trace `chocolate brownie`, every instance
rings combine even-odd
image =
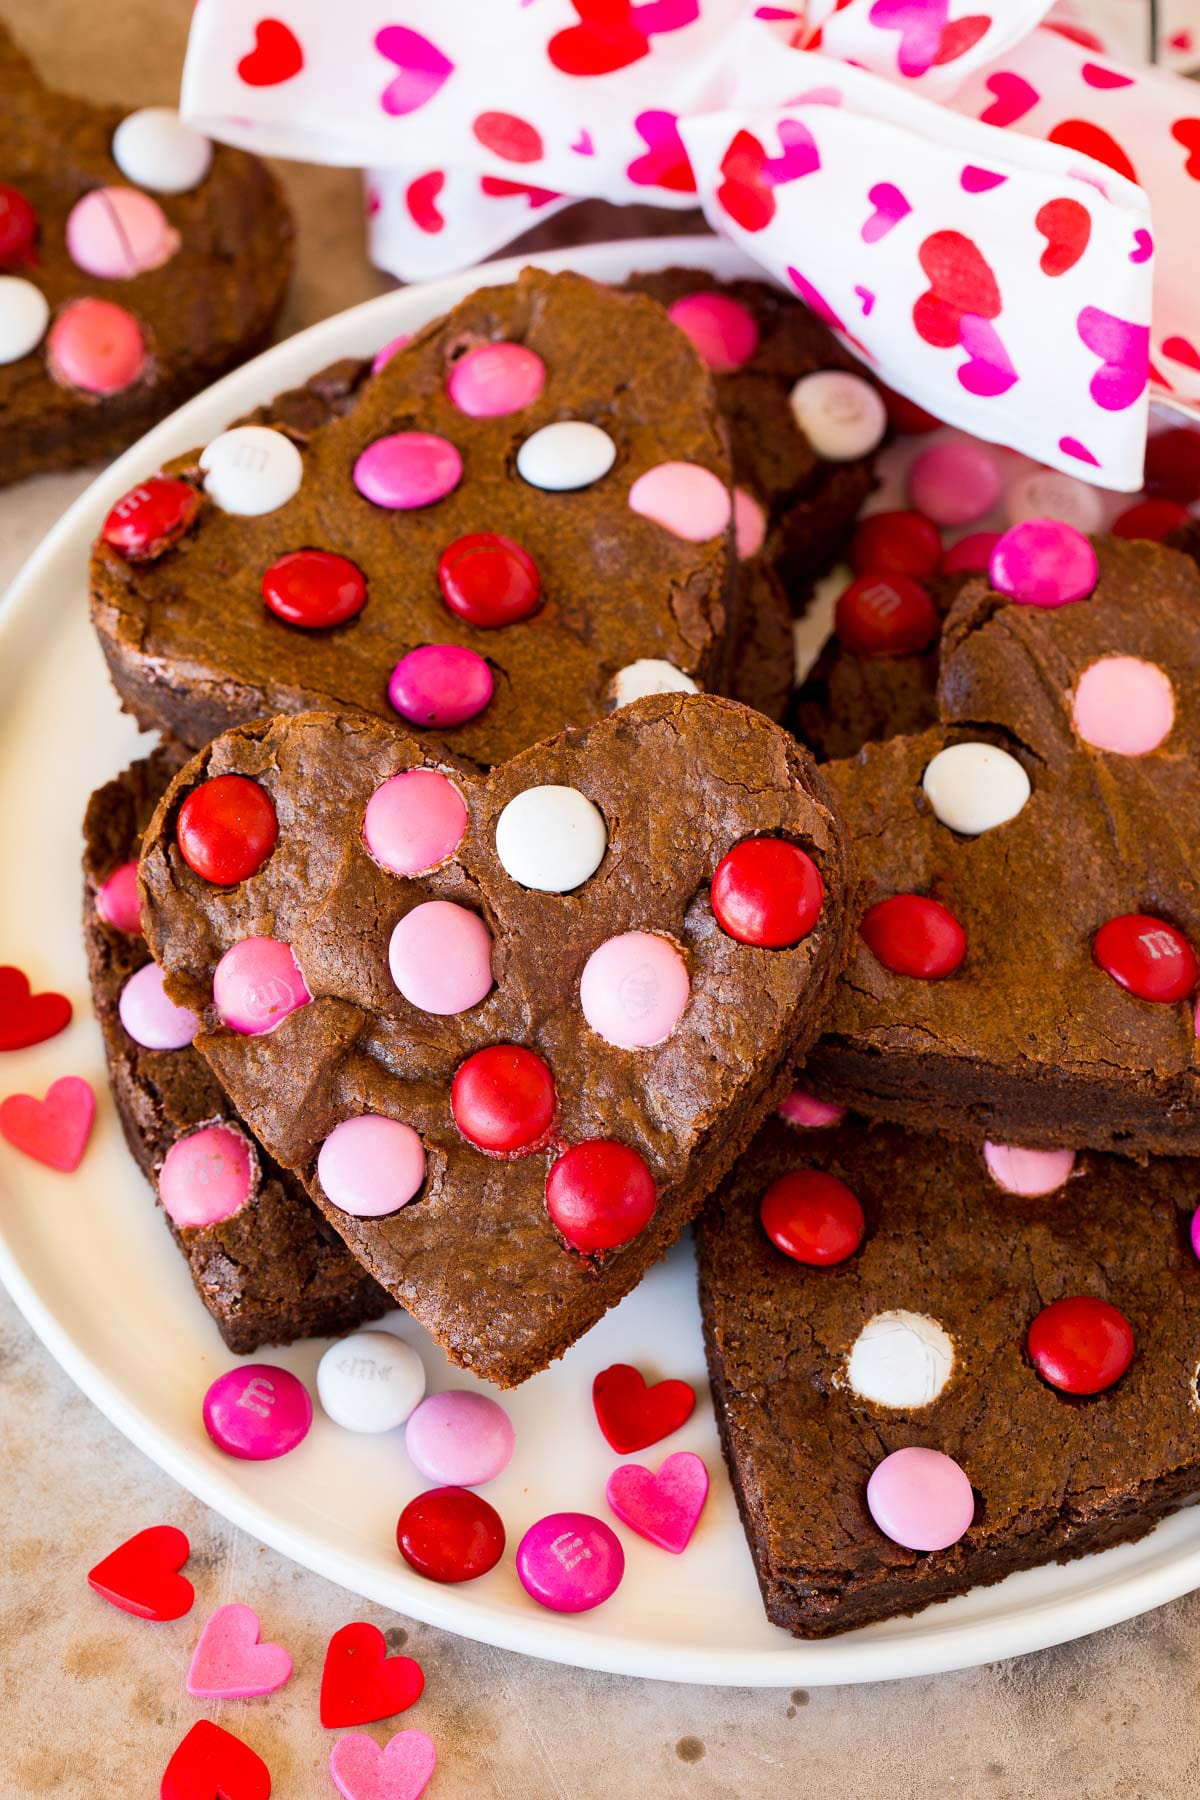
[[[752,323],[743,359],[730,368],[727,360],[713,372],[718,402],[729,431],[735,483],[764,515],[769,558],[778,569],[795,611],[804,610],[813,583],[849,535],[873,481],[873,456],[833,463],[819,456],[796,421],[788,401],[792,388],[800,378],[827,369],[845,370],[867,378],[862,367],[815,314],[774,285],[751,279],[723,281],[701,269],[676,268],[631,276],[626,287],[651,296],[670,310],[697,294],[716,294],[744,309]]]
[[[0,361],[0,483],[110,457],[194,393],[259,350],[266,342],[287,288],[292,258],[292,223],[277,182],[259,158],[216,145],[207,163],[203,143],[167,115],[98,107],[48,89],[0,23],[0,272],[5,278],[0,325],[13,360]],[[49,310],[45,329],[25,352],[18,343],[18,322]],[[71,307],[84,300],[94,315],[88,327]],[[168,155],[183,135],[183,165]],[[98,387],[87,372],[97,354]],[[163,191],[164,185],[181,182],[184,191]]]
[[[179,1226],[164,1212],[199,1294],[230,1349],[242,1355],[266,1344],[340,1333],[386,1310],[392,1303],[353,1258],[308,1199],[296,1177],[282,1171],[256,1143],[257,1176],[249,1201],[229,1219],[205,1226]],[[97,893],[117,868],[137,856],[141,835],[166,787],[187,757],[181,748],[161,748],[92,794],[84,821],[84,934],[94,1008],[102,1031],[111,1086],[129,1149],[152,1186],[171,1146],[194,1129],[220,1119],[249,1134],[201,1056],[192,1048],[158,1051],[138,1046],[121,1025],[118,999],[127,979],[150,960],[144,938],[107,924],[97,912]]]
[[[705,1340],[722,1442],[769,1618],[800,1637],[822,1637],[923,1607],[1023,1569],[1132,1541],[1200,1491],[1196,1373],[1200,1350],[1200,1268],[1185,1239],[1197,1191],[1192,1162],[1161,1158],[1144,1167],[1089,1151],[1076,1157],[1072,1177],[1056,1192],[1025,1198],[996,1184],[979,1148],[852,1121],[830,1131],[797,1132],[777,1118],[768,1122],[696,1224],[696,1239]],[[946,1453],[964,1469],[975,1495],[974,1521],[950,1548],[914,1553],[883,1533],[866,1505],[867,1480],[885,1455],[914,1444]],[[1026,1345],[1031,1322],[1050,1302],[1082,1294],[1115,1305],[1133,1329],[1134,1360],[1113,1387],[1085,1398],[1058,1391],[1035,1372]],[[836,1266],[806,1266],[777,1250],[759,1220],[760,1201],[770,1183],[796,1169],[822,1170],[848,1185],[866,1214],[863,1247]],[[924,1362],[915,1388],[906,1351]]]
[[[656,304],[575,276],[529,270],[514,285],[481,290],[420,333],[362,385],[346,414],[311,430],[281,429],[300,452],[295,496],[256,516],[239,516],[206,497],[185,532],[158,553],[134,559],[101,537],[92,566],[92,613],[118,694],[143,724],[170,730],[195,748],[240,720],[325,705],[395,719],[388,682],[398,661],[423,647],[448,645],[483,686],[451,726],[446,708],[462,699],[462,685],[446,684],[436,704],[398,696],[409,724],[431,722],[464,758],[488,767],[569,723],[586,724],[610,705],[628,666],[650,660],[709,687],[722,667],[732,540],[728,497],[729,467],[708,371]],[[314,550],[349,560],[351,585],[365,580],[365,605],[341,622],[314,630],[288,621],[264,604],[263,576],[286,556]],[[443,598],[439,565],[445,551],[477,532],[499,533],[518,549],[500,552],[513,583],[537,609],[500,626],[481,625]],[[551,491],[522,476],[534,434],[572,420],[591,427],[588,456],[610,443],[616,460],[606,474],[596,463],[571,491]],[[525,403],[500,415],[464,358],[500,344],[520,349],[517,378]],[[704,494],[703,508],[663,500],[661,465],[684,463]],[[396,437],[409,456],[404,492],[379,486],[381,456],[395,481]],[[206,480],[197,451],[169,470],[202,493]],[[569,479],[561,441],[537,475],[543,482]],[[523,551],[536,567],[541,603],[520,558]],[[273,460],[297,462],[286,445]]]
[[[310,714],[247,726],[221,736],[177,776],[148,830],[141,865],[148,936],[172,996],[206,1021],[196,1041],[233,1103],[274,1157],[297,1174],[363,1265],[439,1340],[453,1361],[508,1386],[543,1368],[615,1303],[672,1243],[777,1099],[787,1064],[811,1043],[845,952],[847,871],[841,827],[812,763],[781,727],[715,696],[670,694],[635,702],[583,731],[568,730],[484,777],[429,754],[412,736],[361,715]],[[236,887],[215,887],[192,871],[175,842],[181,805],[229,773],[258,782],[273,802],[279,837],[266,862]],[[824,879],[809,916],[774,949],[728,935],[710,904],[710,882],[731,849],[764,836],[791,867],[812,858]],[[568,1149],[615,1140],[649,1203],[637,1226],[593,1253],[570,1248],[548,1211],[548,1178]],[[496,1143],[521,1154],[493,1155],[466,1134],[451,1083],[476,1052],[518,1045],[545,1100],[541,1133]],[[385,781],[417,769],[459,816],[436,867],[409,879],[375,859],[384,848],[365,810]],[[329,1142],[365,1114],[396,1122],[393,1156],[418,1171],[371,1216],[356,1216],[330,1197]],[[520,839],[523,808],[537,856],[569,854],[554,818],[566,787],[572,820],[591,848],[570,892],[544,891],[509,849],[501,862],[496,825]],[[231,946],[268,936],[282,942],[265,953],[260,942],[228,961]]]
[[[985,1136],[1034,1145],[1115,1149],[1131,1154],[1200,1154],[1200,1047],[1195,1024],[1194,948],[1200,945],[1200,900],[1194,856],[1200,836],[1200,574],[1186,557],[1150,543],[1098,539],[1099,580],[1090,597],[1054,608],[1011,602],[975,578],[958,597],[943,631],[939,726],[923,734],[866,746],[855,758],[825,766],[854,840],[864,910],[899,895],[923,897],[903,906],[938,937],[933,979],[898,971],[893,941],[887,967],[861,934],[809,1067],[821,1087],[866,1114],[976,1142]],[[945,747],[971,741],[993,745],[1001,754],[972,775],[971,810],[1015,793],[1013,816],[971,835],[942,822],[922,784],[929,764]],[[1115,956],[1141,970],[1130,989],[1107,971]],[[900,925],[893,907],[866,920],[868,934]],[[908,922],[900,962],[925,955]]]

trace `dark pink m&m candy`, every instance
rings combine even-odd
[[[430,1579],[449,1585],[473,1579],[487,1573],[499,1561],[505,1546],[505,1530],[499,1514],[485,1499],[467,1488],[451,1486],[428,1490],[407,1503],[398,1520],[397,1541],[401,1554],[414,1570]]]
[[[243,1364],[218,1377],[208,1389],[203,1402],[203,1420],[209,1436],[225,1453],[244,1460],[269,1460],[283,1455],[295,1448],[309,1432],[313,1415],[312,1401],[303,1384],[286,1369],[266,1363]]]
[[[199,511],[201,500],[198,491],[185,481],[156,475],[141,483],[124,496],[110,511],[101,530],[103,540],[131,560],[142,560],[157,557],[184,535]]]
[[[366,600],[366,583],[361,571],[352,561],[336,553],[306,549],[289,553],[272,564],[262,576],[262,590],[265,603],[271,612],[287,623],[305,629],[328,628],[345,622],[361,612]]]
[[[609,1599],[621,1582],[624,1572],[624,1554],[618,1537],[605,1522],[584,1513],[564,1512],[548,1515],[531,1526],[521,1540],[516,1553],[516,1566],[519,1579],[531,1597],[550,1610],[561,1612],[588,1611]]]
[[[1185,936],[1166,921],[1148,914],[1128,914],[1112,918],[1097,932],[1092,946],[1096,962],[1115,982],[1143,1000],[1169,1004],[1183,1000],[1195,989],[1200,971],[1195,952]]]
[[[388,686],[388,699],[395,711],[412,724],[422,727],[448,727],[460,725],[480,713],[493,697],[494,681],[487,661],[475,651],[455,644],[421,645],[402,658],[393,671]]]
[[[989,566],[990,579],[996,591],[1019,603],[1051,608],[1082,600],[1094,590],[1098,577],[1098,561],[1090,541],[1074,528],[1054,519],[1025,520],[1002,534],[993,549]]]

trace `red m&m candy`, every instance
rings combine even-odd
[[[872,514],[862,520],[854,533],[849,552],[851,564],[857,575],[924,577],[937,573],[942,561],[941,537],[937,527],[921,513],[911,510],[892,510]]]
[[[1128,539],[1143,539],[1161,542],[1186,522],[1190,515],[1186,506],[1170,499],[1149,499],[1134,504],[1115,518],[1110,528],[1113,535]]]
[[[865,913],[859,932],[878,961],[894,973],[925,979],[940,979],[955,973],[966,954],[966,938],[962,926],[947,908],[926,896],[902,893],[875,904]]]
[[[460,1132],[471,1144],[498,1155],[511,1155],[534,1148],[544,1141],[554,1120],[557,1102],[553,1073],[539,1055],[519,1045],[492,1045],[469,1056],[454,1075],[451,1099],[453,1115]]]
[[[772,1183],[763,1196],[760,1209],[761,1222],[769,1238],[785,1255],[805,1264],[824,1266],[841,1263],[858,1249],[865,1231],[865,1220],[861,1205],[851,1189],[836,1177],[822,1171],[805,1169],[789,1172]]]
[[[212,778],[191,791],[180,810],[176,830],[178,846],[185,862],[201,878],[220,885],[236,884],[255,874],[273,851],[279,831],[274,806],[265,789],[247,777],[230,774]]]
[[[813,859],[796,845],[777,837],[751,838],[734,847],[720,862],[711,883],[711,904],[718,923],[731,938],[754,947],[783,948],[795,945],[813,929],[821,910],[824,893],[823,880]]]
[[[9,270],[27,265],[33,258],[33,251],[37,236],[37,220],[33,207],[24,194],[11,185],[0,183],[0,270]]]
[[[1113,1305],[1093,1296],[1063,1297],[1042,1310],[1033,1321],[1028,1332],[1028,1350],[1035,1368],[1045,1381],[1061,1391],[1079,1395],[1096,1394],[1113,1385],[1129,1367],[1134,1351],[1134,1337],[1127,1318]]]
[[[1145,484],[1148,491],[1157,496],[1180,503],[1189,503],[1200,498],[1200,432],[1185,426],[1178,426],[1152,435],[1147,439],[1145,457]]]
[[[565,1151],[552,1166],[546,1184],[546,1205],[552,1221],[568,1244],[585,1254],[595,1254],[620,1247],[633,1239],[646,1226],[655,1211],[657,1196],[653,1177],[643,1158],[631,1148],[614,1140],[601,1139],[584,1141]]]
[[[859,656],[901,656],[914,654],[926,648],[938,634],[938,615],[926,590],[906,575],[883,575],[873,573],[858,577],[843,590],[835,608],[835,631],[844,648]]]
[[[1200,970],[1195,952],[1185,936],[1167,922],[1151,915],[1137,913],[1115,917],[1099,929],[1092,944],[1095,961],[1114,981],[1141,999],[1163,1003],[1175,1003],[1187,997],[1195,988]]]
[[[185,481],[156,475],[141,483],[116,503],[107,516],[101,531],[103,540],[132,560],[150,559],[161,554],[184,535],[199,511],[201,498],[197,490]]]
[[[463,1487],[447,1486],[426,1491],[409,1502],[400,1515],[397,1526],[397,1542],[401,1553],[413,1569],[430,1579],[449,1584],[475,1579],[494,1567],[503,1553],[506,1538],[503,1523],[495,1509],[479,1495]]]
[[[458,538],[443,551],[438,564],[438,579],[447,607],[475,627],[490,629],[505,626],[530,617],[541,606],[541,581],[536,563],[519,544],[495,532],[476,532]]]
[[[352,561],[338,554],[319,550],[304,549],[284,555],[267,569],[262,580],[262,592],[267,607],[278,617],[288,623],[306,629],[328,628],[342,623],[360,613],[366,601],[366,582],[361,570]]]
[[[988,570],[993,551],[1001,536],[999,532],[982,531],[966,534],[945,551],[942,566],[944,573],[981,572]]]

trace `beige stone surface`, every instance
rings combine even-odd
[[[1171,1800],[1200,1792],[1200,1595],[1061,1650],[940,1678],[870,1687],[766,1692],[693,1688],[590,1674],[501,1653],[389,1614],[303,1571],[223,1522],[150,1464],[73,1388],[0,1293],[0,1800],[137,1800],[157,1794],[160,1774],[177,1740],[202,1712],[239,1732],[268,1759],[278,1800],[320,1800],[334,1794],[325,1766],[331,1739],[317,1724],[316,1699],[324,1647],[333,1630],[354,1618],[373,1619],[424,1666],[427,1691],[407,1720],[433,1735],[441,1757],[430,1800],[877,1800],[914,1800],[957,1795],[988,1800]],[[0,0],[0,11],[59,84],[133,105],[172,99],[190,7],[185,0]],[[349,172],[284,169],[299,219],[299,269],[284,328],[295,329],[384,287],[362,258],[357,177]],[[184,1692],[184,1673],[200,1619],[232,1598],[254,1604],[267,1635],[291,1649],[297,1674],[278,1696],[203,1709]],[[135,1529],[167,1519],[190,1535],[197,1606],[189,1619],[153,1626],[108,1609],[84,1584],[91,1563]],[[0,498],[0,588],[87,478],[49,477]],[[393,1726],[371,1728],[382,1742]]]

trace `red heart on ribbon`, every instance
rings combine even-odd
[[[444,227],[445,221],[437,205],[437,199],[445,183],[444,172],[433,170],[420,175],[409,184],[405,192],[405,200],[410,216],[418,228],[431,235],[440,232]]]
[[[691,1415],[695,1404],[695,1394],[689,1384],[679,1379],[667,1379],[648,1385],[639,1370],[630,1365],[618,1363],[598,1373],[593,1382],[593,1405],[601,1431],[612,1448],[620,1454],[626,1454],[646,1448],[679,1429]]]
[[[1171,136],[1190,152],[1185,165],[1185,171],[1191,178],[1200,180],[1200,118],[1186,118],[1176,121],[1171,127]]]
[[[558,32],[549,40],[548,53],[552,65],[568,75],[585,77],[606,74],[625,67],[647,55],[650,47],[648,36],[634,23],[631,0],[573,0],[581,22]]]
[[[72,1016],[71,1002],[61,994],[49,992],[34,995],[23,971],[13,966],[0,966],[0,1050],[11,1050],[29,1047],[56,1035],[66,1027]]]
[[[356,1726],[378,1721],[406,1710],[419,1698],[425,1682],[420,1665],[409,1656],[388,1656],[385,1636],[377,1626],[366,1622],[354,1622],[339,1629],[332,1637],[327,1648],[320,1693],[320,1721],[327,1728]]]
[[[274,18],[265,18],[255,25],[255,48],[242,57],[237,66],[239,76],[245,84],[255,87],[266,87],[282,84],[297,75],[304,67],[304,55],[300,42],[287,24]]]
[[[738,130],[721,161],[720,172],[724,178],[717,192],[718,202],[736,223],[749,232],[761,231],[771,222],[775,211],[775,201],[766,169],[768,159],[761,143],[748,131]]]
[[[955,231],[940,231],[928,236],[919,248],[919,261],[930,283],[929,290],[918,299],[913,308],[913,323],[922,340],[938,348],[950,348],[958,344],[961,324],[964,313],[991,320],[999,315],[1002,305],[999,289],[990,267],[972,240]]]
[[[990,28],[992,21],[988,15],[969,15],[947,23],[942,33],[938,48],[933,60],[933,66],[943,66],[965,55],[986,33]]]
[[[1049,141],[1073,149],[1102,163],[1133,182],[1138,180],[1134,166],[1122,148],[1111,135],[1089,120],[1066,120],[1049,132]]]
[[[54,1081],[43,1100],[24,1094],[11,1095],[0,1103],[0,1134],[17,1149],[48,1166],[64,1172],[73,1172],[82,1158],[94,1118],[95,1098],[90,1084],[81,1077],[69,1076]]]
[[[195,1591],[189,1580],[178,1572],[191,1554],[187,1536],[175,1526],[159,1525],[138,1532],[95,1565],[86,1576],[90,1587],[115,1607],[139,1617],[162,1622],[182,1617],[191,1609]]]
[[[1035,223],[1037,229],[1048,241],[1040,259],[1040,268],[1048,277],[1057,277],[1070,270],[1078,261],[1086,249],[1091,236],[1091,218],[1087,209],[1079,201],[1068,198],[1057,198],[1044,204],[1036,214]]]
[[[270,1800],[271,1774],[263,1760],[238,1737],[209,1721],[201,1720],[193,1725],[176,1749],[163,1775],[160,1790],[160,1800]]]

